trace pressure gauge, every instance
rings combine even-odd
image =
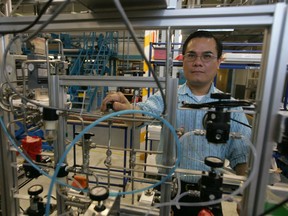
[[[28,70],[30,71],[34,71],[35,67],[33,63],[29,63],[31,64],[28,64]]]
[[[211,156],[205,158],[205,163],[206,165],[211,167],[214,168],[219,168],[223,167],[224,163],[223,160],[217,157]]]
[[[109,196],[109,189],[107,187],[103,186],[96,186],[92,188],[91,187],[89,195],[91,200],[96,201],[101,201],[106,200]]]
[[[28,194],[32,196],[36,196],[43,192],[43,186],[39,184],[38,184],[31,186],[28,190]]]

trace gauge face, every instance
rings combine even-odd
[[[90,193],[89,195],[91,199],[91,200],[100,201],[107,199],[109,196],[109,191],[107,187],[101,186],[97,186],[95,187],[94,187],[90,189]]]
[[[28,69],[29,71],[33,71],[35,67],[34,68],[34,64],[30,63],[29,65],[28,63]]]
[[[214,157],[208,157],[205,159],[213,163],[222,163],[222,160],[220,158]]]
[[[208,157],[206,157],[205,160],[205,164],[213,168],[218,168],[223,167],[224,163],[221,158],[210,156]]]
[[[28,190],[28,194],[31,195],[37,195],[41,193],[42,191],[43,193],[43,186],[41,185],[35,185],[31,186]]]
[[[101,196],[107,194],[108,191],[106,187],[98,186],[93,188],[92,188],[90,192],[91,194]]]

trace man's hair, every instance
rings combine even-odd
[[[182,52],[183,56],[185,54],[187,47],[188,44],[191,39],[196,38],[212,38],[214,39],[216,43],[217,56],[218,60],[222,55],[223,46],[220,40],[215,37],[211,32],[207,31],[197,31],[195,32],[190,34],[186,39],[183,45]]]

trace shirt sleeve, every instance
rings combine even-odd
[[[251,128],[247,125],[249,125],[249,123],[244,113],[242,112],[232,112],[231,117],[231,127],[230,131],[233,132],[239,133],[243,136],[242,137],[241,139],[233,138],[230,139],[229,144],[227,158],[230,162],[230,164],[231,168],[235,169],[236,165],[239,164],[243,163],[247,163],[249,154],[249,146],[248,142],[250,142],[251,136]],[[237,110],[242,111],[243,109],[241,108],[237,108]]]
[[[148,98],[145,102],[141,102],[137,103],[137,106],[139,106],[141,110],[142,110],[153,113],[153,114],[157,115],[161,115],[162,111],[163,113],[164,105],[163,100],[161,96],[160,92],[156,92],[156,93]]]

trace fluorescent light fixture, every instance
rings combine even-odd
[[[223,59],[224,59],[223,63],[259,63],[261,62],[262,54],[248,53],[224,53],[223,55]]]
[[[218,32],[232,32],[235,30],[233,29],[198,29],[198,31],[203,31]]]

